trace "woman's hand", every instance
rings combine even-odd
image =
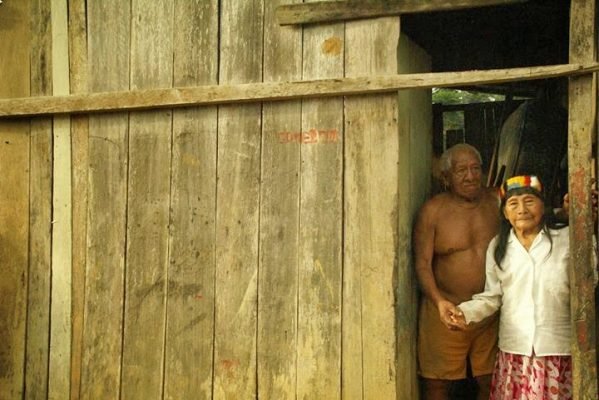
[[[453,330],[464,330],[467,325],[462,311],[451,302],[446,300],[442,300],[437,303],[439,314],[441,321],[448,329]]]

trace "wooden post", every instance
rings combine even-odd
[[[593,231],[593,224],[591,203],[592,169],[592,150],[596,119],[596,88],[593,83],[593,75],[589,75],[571,78],[569,89],[569,144],[568,148],[569,168],[570,220],[570,278],[572,321],[574,335],[572,345],[573,369],[573,386],[575,399],[596,399],[598,395],[597,386],[596,344],[594,290]],[[596,10],[595,1],[579,0],[572,0],[570,16],[570,60],[574,62],[593,61],[596,57]]]

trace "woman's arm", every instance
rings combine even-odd
[[[501,306],[503,293],[500,280],[497,274],[497,267],[493,257],[493,251],[495,244],[495,240],[492,240],[488,248],[486,256],[486,279],[484,292],[474,295],[471,300],[461,303],[458,307],[463,313],[465,323],[478,322],[498,311]]]

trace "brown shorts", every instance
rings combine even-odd
[[[429,379],[456,380],[465,378],[467,373],[467,359],[469,359],[473,376],[487,375],[493,372],[497,349],[498,319],[497,315],[488,318],[478,323],[469,325],[467,331],[451,331],[440,320],[438,311],[431,301],[425,298],[421,303],[419,314],[418,349],[419,372],[422,377]]]

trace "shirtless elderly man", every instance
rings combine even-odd
[[[424,386],[424,400],[448,399],[451,382],[465,378],[469,358],[472,373],[479,385],[478,399],[488,399],[491,374],[493,370],[496,352],[498,321],[496,315],[469,327],[466,331],[451,330],[450,319],[453,305],[471,299],[474,294],[483,291],[485,282],[485,253],[490,240],[495,236],[498,228],[498,199],[495,191],[482,187],[482,170],[480,153],[473,147],[466,144],[458,144],[447,150],[441,157],[441,168],[444,180],[449,190],[435,196],[426,202],[421,209],[414,230],[414,245],[416,273],[424,295],[420,307],[418,343],[419,367]]]

